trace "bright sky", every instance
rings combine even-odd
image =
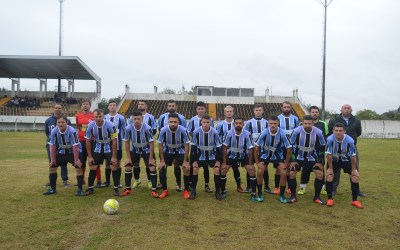
[[[263,95],[266,88],[270,88],[273,95],[292,95],[293,89],[298,88],[300,97],[305,103],[321,106],[323,29],[323,5],[317,0],[133,0],[65,0],[63,6],[63,43],[62,54],[68,56],[79,56],[102,80],[102,96],[108,98],[115,97],[123,93],[125,84],[131,86],[131,92],[152,92],[155,83],[161,91],[166,87],[180,90],[183,84],[188,90],[192,85],[209,85],[229,87],[248,87],[255,88],[256,95]],[[398,48],[400,32],[400,0],[333,0],[328,8],[327,39],[326,106],[329,111],[338,111],[343,103],[350,103],[355,111],[362,109],[371,109],[381,113],[399,107],[399,91],[396,84],[400,82],[400,52]],[[0,55],[58,55],[59,0],[14,0],[2,1],[0,13]],[[88,81],[76,81],[76,91],[95,91],[95,83]],[[21,90],[39,90],[39,81],[21,80]],[[0,87],[11,88],[11,80],[0,78]],[[53,89],[57,81],[49,81],[49,89]]]

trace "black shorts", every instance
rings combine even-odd
[[[301,168],[303,172],[308,172],[310,173],[314,171],[314,170],[318,170],[323,171],[323,169],[319,169],[314,167],[315,166],[317,162],[313,161],[297,161],[297,162],[299,165],[299,167],[297,171],[300,171]]]
[[[133,166],[139,166],[140,162],[140,159],[143,158],[146,167],[150,166],[149,165],[149,163],[150,153],[143,152],[139,153],[134,152],[136,151],[131,151],[130,154]]]
[[[86,140],[84,141],[80,141],[82,148],[82,153],[80,153],[80,159],[82,164],[82,168],[85,168],[88,155],[87,153],[86,146]],[[95,147],[95,143],[92,141],[91,145],[92,151],[92,153]]]
[[[72,154],[57,154],[56,157],[56,165],[62,167],[67,166],[68,163],[72,164],[76,169],[77,167],[76,165],[75,167],[74,159],[74,155]]]
[[[181,166],[183,164],[184,158],[184,154],[172,154],[164,153],[164,159],[167,167],[168,166],[172,166],[173,160],[175,160],[177,161],[179,166]]]
[[[280,165],[279,164],[284,162],[284,160],[272,160],[259,158],[259,161],[264,163],[266,166],[266,167],[271,163],[273,164],[274,168],[276,168]]]
[[[232,159],[227,157],[227,165],[234,167],[240,167],[238,166],[244,167],[248,165],[249,165],[249,159],[250,158],[246,157],[242,159]]]
[[[94,163],[92,164],[97,165],[101,165],[104,161],[104,160],[106,161],[106,165],[110,165],[112,156],[112,153],[101,153],[93,152],[93,157]]]
[[[198,162],[198,166],[201,167],[211,167],[211,168],[215,166],[216,162],[216,160],[199,160]]]
[[[344,172],[345,173],[351,174],[352,171],[351,162],[334,162],[332,163],[333,167],[334,174],[339,173],[342,168]]]

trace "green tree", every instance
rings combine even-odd
[[[379,114],[372,110],[368,109],[363,109],[365,110],[361,110],[356,113],[357,118],[361,120],[380,120],[381,118],[381,116]]]
[[[105,114],[108,114],[109,113],[108,108],[108,104],[110,100],[115,100],[118,106],[122,99],[122,96],[120,95],[117,97],[108,99],[104,98],[102,98],[100,102],[98,104],[98,108],[103,109]]]

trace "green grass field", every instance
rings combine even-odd
[[[335,206],[331,208],[313,203],[313,180],[308,186],[307,193],[294,204],[280,204],[276,196],[267,195],[264,203],[251,203],[248,194],[240,194],[235,192],[232,172],[228,172],[228,198],[224,201],[217,201],[212,195],[202,192],[204,183],[201,169],[199,181],[199,193],[196,201],[184,200],[181,193],[176,193],[172,167],[168,171],[170,196],[162,200],[152,198],[146,185],[144,168],[141,173],[143,184],[131,196],[116,198],[120,203],[120,209],[116,215],[108,216],[102,213],[102,205],[106,199],[112,198],[112,189],[95,189],[95,195],[84,197],[74,197],[76,187],[62,188],[60,175],[58,181],[58,194],[47,197],[42,194],[46,189],[41,186],[47,181],[48,165],[44,146],[45,142],[44,134],[36,132],[22,133],[0,133],[1,186],[0,201],[1,220],[0,249],[108,249],[112,248],[131,249],[284,249],[399,249],[400,237],[400,228],[399,173],[400,159],[395,156],[400,148],[400,140],[388,140],[362,139],[359,143],[361,166],[361,188],[368,196],[361,199],[366,208],[362,210],[351,207],[351,194],[349,180],[343,173],[340,187],[335,197]],[[76,183],[74,168],[69,167],[69,175],[72,185]],[[246,174],[242,168],[242,178]],[[273,184],[273,174],[269,177]],[[270,173],[274,169],[270,166]]]

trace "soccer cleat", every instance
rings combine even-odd
[[[140,182],[142,181],[138,180],[139,181],[135,180],[132,187],[135,188],[136,188],[142,183]]]
[[[288,200],[287,198],[287,203],[293,203],[297,202],[297,197],[295,196],[291,196]]]
[[[155,198],[159,198],[160,195],[155,191],[152,191],[151,194],[151,196]]]
[[[253,202],[257,202],[258,200],[256,195],[255,194],[251,194],[250,200]]]
[[[126,189],[119,195],[123,197],[126,196],[127,196],[132,193],[132,190]]]
[[[181,192],[182,190],[182,189],[181,185],[177,185],[176,187],[176,191]]]
[[[82,190],[83,189],[78,189],[76,193],[75,192],[75,196],[83,196],[84,194]]]
[[[240,193],[244,193],[245,192],[240,185],[238,187],[237,185],[237,190],[236,191]]]
[[[50,195],[55,194],[58,192],[54,189],[52,189],[50,188],[49,190],[43,193],[43,195]]]
[[[68,180],[63,180],[63,187],[66,188],[70,187],[70,183],[69,185]]]
[[[152,189],[152,185],[151,181],[148,181],[147,183],[148,189]]]
[[[304,195],[306,192],[306,188],[300,188],[300,189],[297,193],[297,194],[302,195]]]
[[[363,209],[364,207],[361,202],[362,201],[359,201],[355,200],[357,201],[352,201],[351,205],[356,207],[357,208]]]
[[[251,193],[252,191],[251,187],[245,187],[247,188],[243,191],[246,193]]]
[[[279,187],[275,187],[273,191],[274,196],[275,195],[279,195],[280,191],[280,188]]]
[[[221,197],[222,199],[226,199],[227,195],[227,192],[226,191],[222,191],[221,193]]]
[[[195,200],[196,196],[197,196],[196,192],[192,190],[192,191],[189,197],[190,200]]]
[[[257,197],[257,201],[259,202],[263,202],[264,200],[264,196],[261,194],[260,193]]]
[[[264,190],[265,193],[270,194],[274,194],[274,192],[268,187],[267,186]]]
[[[335,204],[334,203],[333,199],[328,199],[326,205],[330,207],[331,207]]]
[[[206,185],[205,188],[205,192],[210,193],[212,193],[213,192],[209,186],[210,185]]]
[[[88,189],[84,192],[84,196],[86,196],[94,194],[94,193],[93,189]]]
[[[216,191],[215,194],[215,198],[218,200],[222,200],[222,197],[220,193]]]
[[[288,203],[287,199],[283,196],[279,196],[279,201],[284,204]]]
[[[118,190],[114,190],[114,196],[120,196],[119,191]]]
[[[321,205],[325,205],[326,204],[324,200],[323,201],[321,197],[314,197],[313,200],[314,202]]]
[[[99,182],[98,181],[95,187],[98,188],[103,188],[107,186],[103,183]]]
[[[161,194],[160,196],[159,194],[159,198],[162,199],[167,197],[168,195],[168,190],[163,190]]]
[[[327,195],[327,193],[326,189],[322,189],[320,193],[322,195]]]
[[[183,195],[184,199],[189,199],[190,195],[188,190],[184,190]]]

